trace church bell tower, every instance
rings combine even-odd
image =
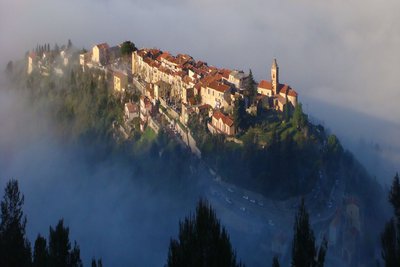
[[[271,71],[271,76],[272,90],[274,95],[278,93],[279,81],[279,68],[276,59],[274,59],[272,64]]]

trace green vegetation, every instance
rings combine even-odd
[[[33,258],[32,256],[30,242],[26,237],[25,230],[27,220],[23,212],[24,196],[19,190],[18,182],[15,180],[10,180],[6,186],[1,206],[0,237],[0,266],[11,267],[22,267],[26,266],[41,267],[83,267],[80,257],[80,249],[75,241],[72,249],[69,239],[69,228],[64,226],[63,220],[60,220],[55,228],[50,227],[49,240],[48,246],[46,239],[39,234],[34,245]]]
[[[246,123],[247,114],[246,113],[244,100],[241,98],[237,98],[239,99],[235,100],[233,110],[233,118],[234,124],[236,131],[239,131],[245,127]]]
[[[31,260],[31,248],[30,243],[26,237],[25,229],[27,220],[23,212],[22,208],[24,204],[24,196],[20,193],[18,183],[16,180],[12,180],[7,183],[1,205],[0,239],[0,266],[17,267],[21,267],[30,266]]]
[[[383,233],[381,235],[382,253],[382,257],[384,261],[386,267],[391,267],[400,266],[400,187],[399,176],[397,173],[395,177],[394,177],[391,189],[389,193],[389,200],[393,207],[394,211],[394,217],[390,219],[390,221],[386,223]]]
[[[170,241],[167,265],[169,267],[183,267],[187,266],[198,267],[206,266],[211,267],[229,267],[244,266],[240,263],[237,263],[235,252],[233,251],[228,234],[224,227],[221,227],[220,221],[218,220],[215,212],[212,208],[206,201],[200,200],[197,206],[195,216],[186,217],[184,221],[179,223],[179,236],[178,240],[174,239]]]
[[[120,49],[122,57],[123,56],[128,56],[132,54],[132,52],[138,49],[136,48],[135,44],[130,41],[127,41],[123,42]]]
[[[325,238],[319,248],[316,247],[315,242],[315,237],[313,231],[310,226],[309,215],[305,207],[304,200],[302,200],[297,214],[296,214],[294,226],[294,235],[292,249],[292,266],[301,267],[310,267],[314,266],[323,267],[328,244]]]
[[[225,180],[259,192],[271,198],[286,198],[291,196],[305,193],[313,187],[318,177],[318,171],[322,168],[323,162],[321,148],[326,135],[324,131],[319,131],[315,126],[308,124],[299,129],[294,126],[293,118],[288,122],[284,122],[279,118],[280,114],[275,111],[268,111],[255,118],[247,117],[248,128],[238,135],[238,139],[242,141],[243,145],[227,142],[224,136],[214,135],[209,134],[204,123],[189,122],[189,126],[193,132],[206,162],[215,169],[221,176]]]
[[[82,72],[80,68],[74,68],[70,70],[66,70],[66,75],[59,77],[53,74],[45,77],[36,72],[28,76],[26,85],[29,90],[30,98],[35,106],[44,109],[49,109],[58,132],[66,138],[74,139],[78,137],[89,136],[95,137],[103,140],[111,137],[113,132],[113,124],[122,124],[123,109],[117,98],[113,96],[105,74],[99,71],[90,71]]]
[[[294,235],[292,245],[292,255],[291,266],[302,267],[323,267],[324,265],[326,253],[328,248],[328,242],[324,237],[319,248],[316,246],[314,233],[310,226],[309,215],[307,211],[305,205],[303,198],[300,205],[295,217],[294,228]],[[280,267],[279,261],[277,255],[273,259],[272,267]]]
[[[253,76],[251,69],[249,71],[249,75],[246,80],[244,85],[246,92],[246,97],[248,97],[250,105],[251,104],[253,104],[256,96],[257,96],[257,88],[256,83]]]

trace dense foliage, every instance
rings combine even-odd
[[[50,227],[49,240],[48,246],[46,239],[39,234],[35,241],[32,255],[30,243],[26,237],[25,230],[27,220],[23,213],[24,195],[20,192],[17,180],[10,180],[6,186],[1,206],[0,237],[0,266],[5,267],[22,267],[26,266],[41,267],[83,267],[80,257],[80,249],[75,241],[72,249],[69,239],[69,228],[64,226],[63,220],[60,220],[55,228]]]
[[[324,238],[319,248],[316,247],[315,241],[315,237],[310,225],[309,219],[309,215],[305,207],[304,200],[302,200],[301,204],[295,218],[294,229],[294,235],[292,247],[292,266],[301,267],[323,267],[324,265],[325,257],[327,249],[327,242]]]
[[[0,266],[15,267],[21,267],[30,266],[31,260],[31,249],[30,244],[26,237],[25,229],[27,221],[22,209],[24,202],[24,196],[20,193],[18,183],[16,180],[12,180],[7,183],[1,205],[0,239]]]
[[[130,41],[126,41],[124,42],[123,42],[120,49],[121,51],[121,55],[126,56],[128,56],[137,49],[135,45],[135,44]]]
[[[400,266],[400,185],[399,176],[397,173],[393,180],[392,186],[389,195],[389,200],[393,207],[394,211],[394,217],[390,219],[390,221],[386,223],[384,231],[381,235],[382,253],[382,257],[384,261],[386,267],[391,267]]]
[[[197,206],[195,215],[187,217],[183,222],[180,222],[178,239],[171,240],[169,250],[167,267],[184,267],[188,266],[197,267],[207,266],[210,267],[231,267],[242,266],[242,264],[237,263],[236,256],[231,246],[229,237],[224,227],[222,227],[216,216],[215,212],[206,201],[200,200]]]

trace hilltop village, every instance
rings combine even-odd
[[[112,47],[105,43],[95,45],[90,51],[79,54],[79,63],[84,71],[92,69],[98,69],[102,70],[112,77],[110,82],[116,94],[121,94],[138,90],[141,95],[139,104],[129,101],[125,104],[125,117],[129,120],[140,116],[140,128],[143,132],[148,124],[157,129],[157,120],[153,120],[158,112],[154,109],[159,103],[158,110],[167,114],[170,119],[177,121],[185,128],[192,113],[198,113],[206,114],[211,117],[208,128],[211,133],[218,133],[233,137],[240,128],[234,122],[233,114],[235,102],[242,99],[247,113],[255,115],[259,109],[274,109],[282,112],[286,106],[296,107],[298,100],[298,95],[289,85],[279,83],[279,68],[275,58],[270,69],[271,76],[269,80],[263,80],[256,84],[252,76],[239,70],[220,69],[213,66],[209,66],[206,62],[194,60],[191,56],[184,54],[172,55],[168,52],[157,49],[133,49],[131,55],[121,55],[122,44]],[[46,58],[51,51],[44,51],[39,59],[37,54],[32,52],[28,57],[28,75],[35,68],[41,69],[46,75]],[[60,56],[64,65],[68,64],[68,55],[62,50]],[[59,68],[54,72],[61,72]]]
[[[142,131],[142,137],[162,130],[184,147],[188,147],[193,154],[203,159],[216,179],[225,181],[245,187],[273,198],[274,194],[284,198],[304,193],[311,208],[320,212],[314,222],[321,230],[317,236],[327,235],[332,250],[344,262],[350,264],[359,260],[359,247],[364,222],[358,197],[344,194],[350,186],[337,177],[347,177],[346,168],[338,168],[344,151],[335,136],[326,134],[322,126],[309,124],[306,115],[302,113],[297,92],[288,85],[280,82],[278,61],[273,58],[269,77],[256,83],[251,74],[238,70],[220,69],[184,54],[173,55],[158,49],[137,49],[132,42],[128,41],[111,48],[107,43],[94,45],[90,51],[74,51],[69,45],[51,50],[48,45],[27,54],[27,77],[40,75],[36,77],[67,76],[77,69],[95,81],[104,80],[113,97],[107,95],[108,99],[117,99],[119,108],[123,111],[123,123],[113,123],[113,127],[126,139],[131,138],[131,132]],[[287,252],[287,233],[276,232],[269,249],[279,256]],[[211,141],[207,143],[198,136],[202,130]],[[253,121],[252,126],[243,126],[243,120]],[[193,127],[193,118],[200,122],[201,127]],[[296,110],[300,110],[300,117],[294,122]],[[231,195],[222,199],[231,205]],[[303,192],[301,188],[312,188]],[[245,143],[250,138],[249,145]]]

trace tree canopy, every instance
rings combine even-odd
[[[247,78],[245,83],[245,87],[246,93],[249,99],[249,103],[251,104],[254,102],[255,98],[257,95],[257,90],[256,83],[253,76],[252,71],[250,68],[249,73],[249,74]]]
[[[244,127],[246,113],[244,100],[241,98],[237,98],[239,99],[235,100],[233,110],[233,118],[234,124],[236,131]]]
[[[385,266],[386,267],[391,267],[400,266],[400,187],[399,176],[400,175],[396,174],[393,180],[392,186],[389,195],[389,200],[393,207],[395,216],[388,221],[385,226],[384,230],[381,235],[382,252],[382,256]]]
[[[298,129],[302,129],[306,126],[308,122],[308,118],[306,114],[304,114],[302,108],[302,104],[300,103],[298,103],[295,108],[293,114],[293,120],[294,126]]]
[[[306,209],[304,199],[301,202],[300,206],[295,218],[294,231],[294,236],[292,246],[292,266],[301,267],[323,267],[325,259],[325,255],[327,250],[327,242],[325,238],[319,248],[316,247],[314,234],[311,228],[309,220],[309,215]]]
[[[196,209],[196,214],[185,218],[184,222],[180,222],[178,239],[174,239],[170,241],[167,265],[169,267],[185,267],[183,266],[200,267],[204,266],[213,267],[230,267],[243,266],[237,262],[235,253],[232,248],[228,234],[223,226],[222,228],[216,216],[215,212],[206,201],[200,200]]]
[[[120,50],[121,50],[121,54],[124,56],[129,55],[136,50],[138,49],[136,48],[135,44],[130,41],[126,41],[122,43]]]
[[[69,228],[64,226],[63,220],[60,220],[54,229],[50,226],[49,243],[49,258],[50,266],[55,267],[79,267],[83,265],[80,258],[80,250],[75,241],[74,248],[71,248],[71,244],[69,240]]]
[[[18,181],[14,180],[10,180],[6,186],[3,199],[1,202],[1,211],[0,234],[0,266],[15,267],[19,267],[30,266],[31,260],[31,248],[25,232],[26,222],[27,221],[22,209],[24,202],[24,197],[19,190]]]

